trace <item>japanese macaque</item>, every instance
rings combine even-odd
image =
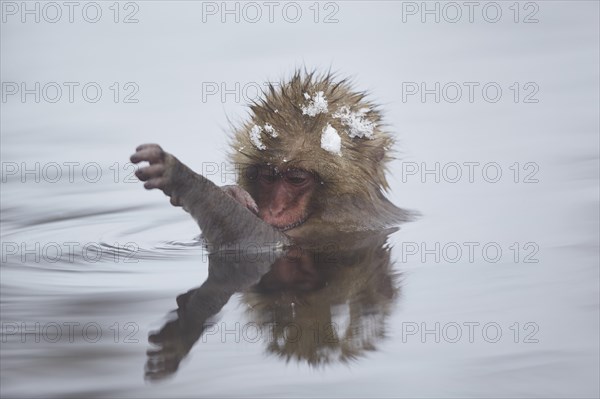
[[[276,86],[270,85],[261,99],[250,106],[251,114],[248,121],[234,130],[230,159],[239,169],[238,185],[219,188],[202,176],[197,174],[155,144],[141,145],[130,159],[134,163],[148,161],[151,165],[139,169],[136,174],[148,189],[159,188],[169,197],[172,205],[181,206],[196,219],[207,241],[217,246],[257,235],[266,241],[288,243],[291,238],[309,237],[326,232],[379,230],[396,225],[411,218],[409,213],[395,206],[385,198],[384,193],[388,188],[384,173],[394,139],[383,128],[381,115],[377,107],[365,99],[365,93],[355,92],[348,80],[336,80],[332,74],[321,75],[297,71],[291,79]]]
[[[376,106],[365,99],[365,93],[354,92],[348,80],[336,80],[334,75],[296,72],[290,80],[269,88],[261,100],[251,105],[249,121],[234,129],[230,159],[239,170],[238,185],[218,187],[154,144],[141,145],[131,159],[134,163],[148,161],[150,165],[139,169],[136,173],[147,189],[160,188],[175,206],[181,206],[195,218],[210,249],[208,277],[203,285],[177,297],[177,317],[148,338],[155,347],[147,353],[146,377],[153,380],[172,375],[202,334],[214,333],[213,319],[235,293],[243,293],[242,299],[250,306],[249,318],[271,328],[268,353],[317,365],[338,361],[346,362],[374,349],[385,332],[385,320],[399,291],[386,240],[400,223],[411,219],[412,214],[393,205],[383,196],[388,187],[384,173],[394,139],[383,128],[381,115]],[[277,244],[275,251],[258,250],[256,255],[241,251],[233,256],[227,249],[232,244]],[[302,332],[294,340],[286,339],[288,325],[299,327]]]

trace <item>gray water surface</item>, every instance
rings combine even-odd
[[[2,189],[1,194],[1,397],[280,397],[599,397],[599,384],[599,6],[595,1],[519,3],[518,23],[510,2],[499,2],[503,18],[492,24],[476,12],[473,23],[463,19],[457,22],[422,20],[411,7],[422,3],[341,1],[321,6],[317,23],[310,3],[300,3],[302,18],[294,24],[276,13],[272,24],[265,13],[258,23],[247,22],[255,14],[241,14],[240,22],[207,13],[200,2],[143,1],[121,5],[118,24],[110,3],[100,2],[102,20],[90,24],[77,13],[69,24],[65,8],[59,22],[24,20],[3,8],[1,67],[3,94],[1,122]],[[165,368],[152,354],[158,348],[147,339],[177,317],[177,296],[204,284],[210,264],[194,221],[159,192],[145,192],[127,159],[138,144],[155,141],[198,172],[204,171],[217,184],[232,183],[221,163],[226,160],[228,118],[239,121],[245,114],[244,103],[256,85],[281,78],[299,66],[331,68],[354,77],[358,89],[369,89],[373,100],[383,104],[386,120],[398,138],[398,158],[389,168],[392,202],[423,215],[388,237],[390,270],[383,275],[389,290],[371,290],[382,297],[369,309],[354,282],[373,281],[382,275],[375,270],[331,282],[311,303],[279,308],[285,316],[331,321],[337,328],[335,337],[325,330],[307,351],[329,360],[315,363],[296,349],[274,352],[271,336],[251,294],[235,292],[175,370],[164,378],[148,379],[148,370]],[[103,90],[98,102],[87,101],[80,89],[92,81]],[[440,82],[439,98],[407,94],[424,82],[429,90]],[[40,96],[6,93],[25,82],[29,89],[40,81]],[[503,90],[495,103],[480,90],[488,83]],[[58,102],[47,101],[55,95],[49,82],[57,82],[64,90]],[[352,324],[352,314],[361,321],[355,335],[344,334]],[[71,103],[64,82],[78,83]],[[223,84],[234,91],[238,81],[239,91],[221,98]],[[139,22],[126,24],[121,19],[133,12]],[[468,98],[467,84],[476,84],[473,101]],[[321,23],[334,10],[337,23]],[[339,354],[341,348],[353,348],[352,357]],[[456,85],[462,88],[462,97],[454,102]],[[529,14],[538,22],[522,23]]]

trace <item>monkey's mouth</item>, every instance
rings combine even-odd
[[[309,215],[307,214],[297,221],[288,225],[280,226],[275,225],[274,227],[275,227],[281,231],[286,231],[299,226],[301,225],[308,219]]]

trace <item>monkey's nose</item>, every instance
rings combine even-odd
[[[283,205],[279,206],[275,206],[277,207],[269,206],[268,211],[269,209],[269,216],[274,217],[280,217],[284,215],[286,210],[285,206]]]

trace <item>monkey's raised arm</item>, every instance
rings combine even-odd
[[[131,161],[136,164],[143,161],[150,162],[149,166],[143,167],[136,171],[136,175],[140,180],[145,181],[144,188],[149,189],[160,188],[170,199],[171,204],[175,206],[182,206],[197,222],[206,240],[216,249],[233,243],[242,245],[251,243],[257,246],[272,246],[277,243],[282,244],[288,243],[288,238],[282,233],[263,221],[221,189],[203,176],[194,172],[172,155],[166,152],[156,144],[145,144],[136,148],[136,153],[131,156]]]

